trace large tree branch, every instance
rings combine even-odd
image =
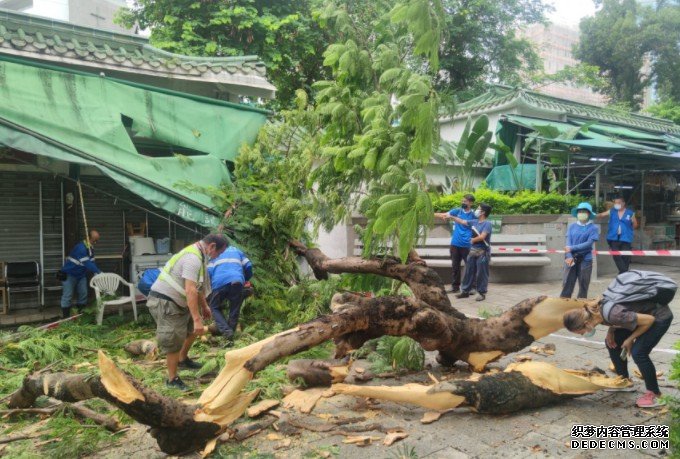
[[[407,284],[416,298],[426,303],[431,307],[461,319],[465,317],[462,313],[453,308],[445,291],[444,285],[437,273],[432,269],[422,264],[416,259],[410,264],[401,264],[398,259],[391,257],[366,259],[361,257],[347,257],[335,259],[328,258],[320,249],[308,248],[300,242],[294,241],[289,244],[298,254],[306,258],[317,279],[325,279],[329,273],[336,274],[346,273],[373,274],[391,278],[401,281]]]

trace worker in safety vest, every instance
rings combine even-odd
[[[212,315],[219,331],[226,340],[226,345],[231,346],[238,321],[244,296],[244,285],[252,276],[253,271],[252,264],[243,251],[233,246],[231,246],[218,257],[210,262],[208,266],[211,281],[212,293],[208,299]],[[223,316],[222,305],[225,301],[229,301],[229,309],[228,320]]]
[[[72,296],[77,293],[76,304],[79,314],[87,305],[87,299],[88,295],[87,284],[87,273],[91,272],[98,275],[101,271],[96,265],[93,247],[101,237],[95,229],[89,231],[89,242],[86,240],[80,242],[73,247],[60,271],[60,278],[62,281],[62,291],[61,306],[63,319],[70,316]]]
[[[157,324],[156,335],[159,347],[166,355],[168,374],[167,386],[183,390],[188,388],[177,375],[178,368],[199,369],[201,365],[188,357],[189,350],[197,335],[206,333],[202,318],[210,318],[210,311],[206,299],[210,292],[211,287],[207,265],[210,260],[220,255],[228,247],[228,241],[223,235],[211,234],[200,241],[186,247],[169,260],[152,286],[147,303],[150,312]]]

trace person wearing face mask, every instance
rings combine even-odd
[[[456,293],[460,291],[461,279],[461,266],[463,261],[466,260],[470,251],[472,234],[471,227],[465,224],[461,224],[456,221],[452,235],[450,246],[450,254],[452,265],[452,290],[448,293]],[[455,208],[443,213],[435,213],[435,217],[446,220],[458,218],[463,221],[469,221],[475,219],[472,207],[475,201],[475,197],[471,194],[468,194],[463,197],[460,208]]]
[[[643,408],[659,407],[665,404],[661,397],[654,364],[650,358],[650,353],[670,327],[673,315],[668,305],[652,301],[648,301],[626,304],[609,304],[601,300],[597,305],[589,305],[566,313],[563,317],[564,326],[570,331],[585,336],[592,336],[597,325],[602,324],[610,326],[605,341],[617,375],[630,380],[626,356],[631,355],[644,379],[646,391],[636,402],[637,406]],[[616,391],[635,391],[634,387],[630,386]]]
[[[614,200],[614,206],[609,210],[596,215],[600,218],[609,217],[607,240],[610,250],[631,250],[634,236],[634,230],[638,228],[638,223],[634,211],[626,208],[625,200],[621,196],[617,196]],[[613,256],[613,260],[617,267],[619,274],[628,271],[631,259],[631,256]]]
[[[453,220],[458,224],[470,227],[474,235],[471,240],[471,247],[466,262],[465,276],[461,288],[461,292],[455,296],[460,299],[469,297],[472,289],[472,286],[476,284],[478,294],[475,300],[482,301],[485,299],[488,287],[490,254],[490,241],[492,230],[492,224],[488,220],[492,207],[482,202],[474,212],[475,219],[471,220],[464,220],[458,217],[453,217]]]
[[[187,387],[178,375],[178,367],[190,369],[201,369],[201,364],[189,358],[188,353],[197,336],[206,333],[202,318],[209,318],[211,314],[206,298],[211,293],[210,288],[211,284],[207,267],[208,261],[219,256],[229,246],[225,236],[218,234],[210,234],[199,241],[186,247],[171,258],[162,269],[159,276],[151,287],[147,302],[149,310],[157,325],[156,336],[159,348],[166,353],[166,360],[168,375],[166,386],[187,391]]]
[[[565,258],[565,264],[563,280],[563,288],[560,296],[570,298],[578,280],[579,288],[577,298],[587,298],[592,271],[593,254],[593,244],[600,239],[597,228],[591,221],[595,216],[589,203],[583,201],[572,211],[572,215],[577,218],[577,222],[571,224],[568,228],[566,237]]]

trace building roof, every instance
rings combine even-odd
[[[45,61],[60,65],[98,73],[102,72],[110,76],[215,98],[228,98],[237,95],[274,98],[275,88],[267,81],[265,65],[255,56],[221,57],[199,57],[178,55],[161,50],[149,45],[147,38],[75,25],[67,22],[46,19],[31,15],[0,9],[0,53]]]
[[[525,89],[496,85],[490,87],[489,91],[471,100],[458,105],[454,117],[455,118],[496,110],[501,110],[519,107],[527,107],[542,112],[563,116],[568,119],[597,120],[624,126],[662,133],[673,134],[680,134],[680,127],[671,121],[633,113],[627,113],[601,107],[575,102],[546,95]]]

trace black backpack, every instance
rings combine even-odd
[[[631,270],[620,274],[612,281],[603,295],[602,315],[607,320],[611,307],[616,304],[628,304],[642,302],[651,302],[663,305],[668,305],[673,299],[678,287],[677,283],[668,277],[660,273],[649,271]]]

